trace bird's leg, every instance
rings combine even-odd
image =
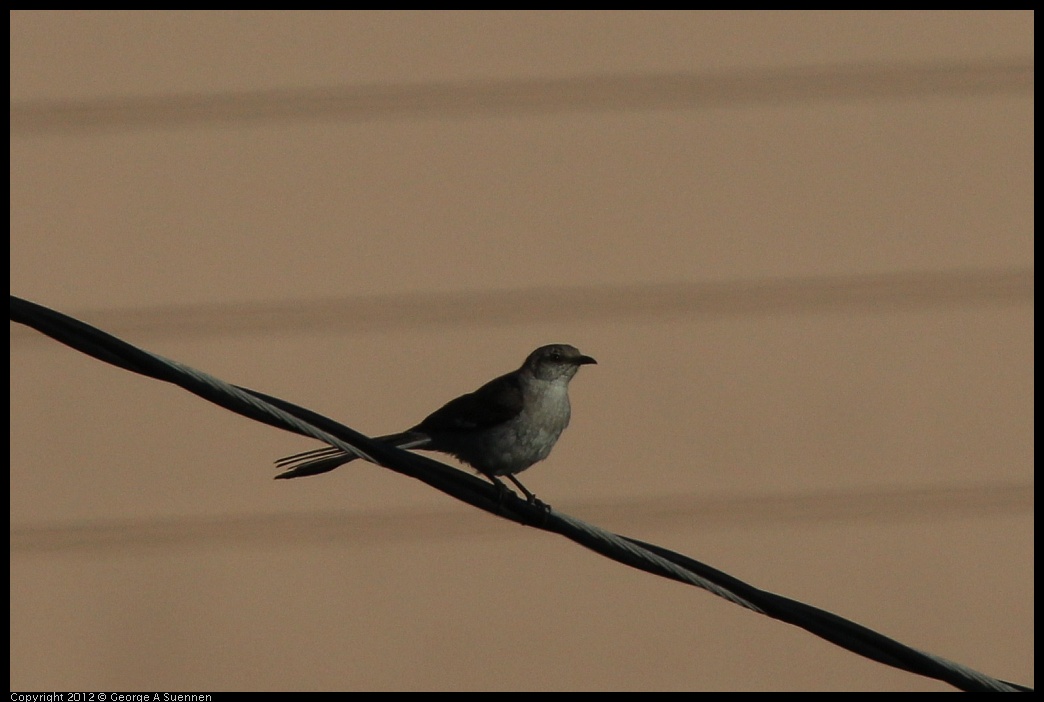
[[[483,474],[497,487],[497,506],[496,513],[501,515],[501,508],[503,504],[504,494],[513,494],[509,488],[500,480],[496,476],[489,474]]]
[[[513,482],[522,492],[526,497],[528,503],[542,509],[546,512],[550,512],[550,506],[540,500],[532,493],[512,474],[507,474],[507,478]]]
[[[520,483],[513,475],[507,474],[508,478],[523,492],[526,497],[527,503],[543,510],[546,520],[546,515],[550,513],[551,509],[549,505],[540,500]],[[497,504],[497,514],[500,514],[500,507],[502,506],[504,495],[508,494],[515,495],[515,493],[503,483],[498,476],[483,473],[497,488],[498,497]]]
[[[537,502],[536,496],[532,493],[512,474],[507,474],[506,477],[514,483],[521,491],[525,496],[527,500],[530,504]]]

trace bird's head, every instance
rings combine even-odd
[[[559,379],[569,380],[573,377],[581,365],[598,363],[594,358],[581,354],[576,347],[566,344],[553,344],[539,347],[530,354],[523,365],[523,369],[528,371],[538,379],[551,381]]]

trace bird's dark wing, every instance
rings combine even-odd
[[[422,432],[429,431],[444,432],[481,430],[495,426],[516,417],[523,409],[523,395],[521,383],[517,373],[510,373],[492,380],[475,391],[452,400],[431,414],[413,429]]]

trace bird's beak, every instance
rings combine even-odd
[[[576,365],[597,364],[597,362],[594,358],[584,355],[580,355],[576,360]]]

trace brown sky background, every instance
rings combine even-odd
[[[697,558],[757,586],[827,609],[906,643],[1011,681],[1033,685],[1033,15],[1026,12],[16,12],[11,14],[11,290],[162,355],[312,408],[372,434],[403,429],[446,400],[517,366],[536,345],[568,341],[600,360],[572,382],[573,422],[549,460],[524,474],[527,486],[559,510]],[[478,513],[413,480],[364,463],[311,479],[273,482],[273,459],[316,444],[233,415],[171,386],[117,370],[16,325],[11,326],[11,689],[21,690],[942,690],[950,687],[878,664],[705,593],[606,561],[566,540]]]

